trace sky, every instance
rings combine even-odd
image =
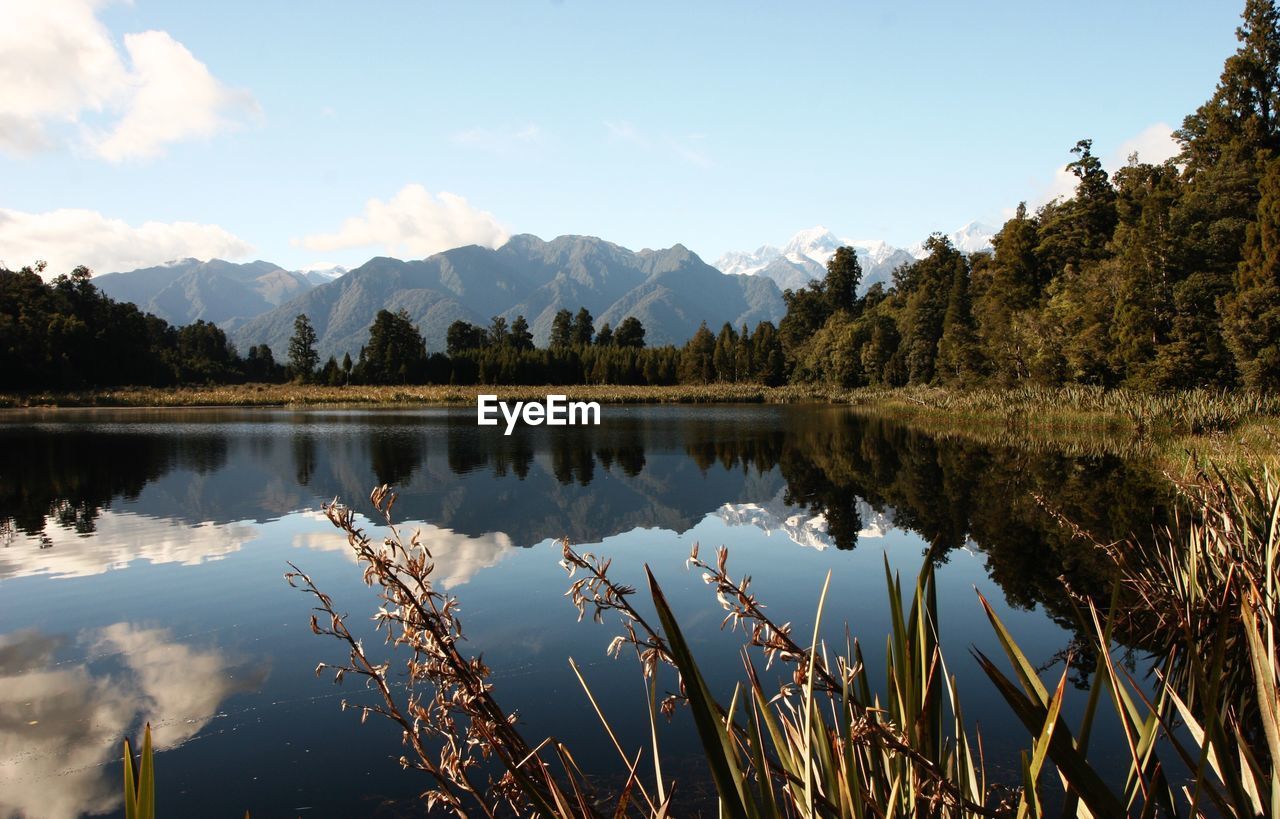
[[[1212,93],[1225,58],[1233,52],[1242,0],[1136,2],[761,2],[444,2],[394,0],[348,3],[221,0],[218,4],[148,0],[0,0],[0,264],[13,268],[47,259],[51,275],[83,263],[101,274],[185,257],[269,260],[290,269],[359,264],[376,254],[416,259],[463,243],[498,246],[511,234],[590,234],[635,249],[683,244],[711,262],[725,252],[781,243],[801,229],[823,224],[841,236],[907,246],[975,220],[998,226],[1022,199],[1034,205],[1071,190],[1061,170],[1075,141],[1086,137],[1111,169],[1136,149],[1144,160],[1161,161],[1175,150],[1168,133]]]

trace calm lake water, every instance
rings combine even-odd
[[[73,410],[0,414],[0,816],[64,817],[121,813],[119,740],[151,720],[157,742],[158,806],[167,815],[289,816],[413,815],[424,781],[398,767],[399,733],[387,723],[339,711],[341,698],[361,699],[359,684],[338,687],[312,673],[318,661],[342,661],[341,646],[309,631],[310,600],[281,579],[290,560],[312,575],[361,629],[378,605],[340,535],[318,511],[336,496],[367,513],[369,489],[384,482],[400,488],[396,514],[437,556],[439,582],[461,599],[469,646],[491,665],[499,703],[519,710],[528,739],[556,734],[593,773],[616,771],[616,757],[566,662],[575,657],[625,745],[636,749],[647,737],[641,678],[634,658],[604,656],[617,627],[576,622],[554,540],[563,537],[614,559],[613,577],[639,586],[648,562],[669,595],[714,687],[726,695],[741,669],[738,637],[718,631],[722,612],[705,585],[683,567],[691,545],[730,546],[730,572],[747,575],[773,615],[807,633],[825,573],[832,572],[826,636],[843,644],[843,623],[863,642],[870,663],[882,657],[888,622],[883,560],[910,584],[930,543],[939,550],[939,619],[950,668],[958,677],[968,721],[981,724],[989,767],[1012,781],[1024,737],[969,655],[969,646],[999,655],[973,589],[986,594],[1034,661],[1049,666],[1070,645],[1072,616],[1059,576],[1083,591],[1108,588],[1105,561],[1057,525],[1035,496],[1106,539],[1149,530],[1166,515],[1167,490],[1149,466],[1106,455],[1084,457],[938,438],[827,406],[605,407],[601,427],[522,429],[510,437],[475,425],[474,408],[402,410]],[[668,764],[695,805],[704,779],[687,714],[679,714],[666,732]]]

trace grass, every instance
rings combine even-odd
[[[733,580],[723,547],[708,561],[694,547],[686,566],[700,572],[725,614],[723,625],[743,633],[743,676],[725,703],[711,691],[660,586],[646,567],[647,596],[609,576],[610,561],[562,544],[562,564],[572,581],[567,594],[582,619],[616,617],[621,631],[608,651],[634,653],[647,683],[648,701],[636,704],[648,718],[651,736],[637,748],[624,748],[572,658],[569,662],[585,694],[583,718],[597,717],[615,748],[624,786],[598,792],[578,768],[571,750],[553,737],[531,744],[499,705],[485,663],[462,653],[457,600],[433,588],[431,554],[390,523],[396,496],[384,485],[371,497],[390,533],[379,542],[355,527],[352,511],[336,502],[325,509],[330,520],[343,531],[382,602],[375,620],[389,645],[408,650],[406,695],[393,691],[391,662],[371,663],[328,597],[297,569],[288,578],[317,599],[313,630],[346,643],[348,662],[316,671],[363,677],[385,702],[360,709],[398,722],[407,751],[400,764],[426,773],[433,784],[425,799],[460,816],[667,817],[679,782],[662,760],[658,714],[686,708],[693,719],[722,816],[743,819],[794,817],[1040,817],[1052,799],[1062,802],[1061,816],[1280,816],[1280,659],[1277,655],[1280,589],[1280,482],[1265,471],[1229,477],[1217,472],[1186,488],[1194,513],[1161,535],[1155,546],[1094,544],[1115,560],[1120,579],[1108,601],[1077,598],[1082,632],[1096,661],[1079,724],[1066,724],[1067,673],[1047,685],[985,599],[977,595],[1005,656],[1001,661],[971,652],[1028,737],[1016,782],[989,781],[980,736],[966,726],[959,692],[939,640],[932,556],[927,556],[906,605],[901,580],[885,565],[890,614],[885,681],[877,686],[867,673],[860,644],[850,637],[841,651],[818,638],[830,577],[822,589],[813,634],[806,640],[766,613],[745,579]],[[1089,754],[1090,735],[1101,719],[1115,720],[1124,741],[1128,770],[1096,769]],[[1154,685],[1141,686],[1117,659],[1116,636],[1135,634],[1154,655]],[[496,760],[502,775],[483,789],[475,778],[483,760]],[[780,683],[764,684],[759,668],[781,665]],[[676,675],[665,699],[657,696],[662,674]]]
[[[555,386],[460,386],[438,385],[379,386],[359,385],[340,387],[294,384],[246,384],[202,387],[142,388],[134,387],[73,392],[50,392],[23,394],[0,394],[0,408],[83,407],[321,406],[376,405],[474,404],[478,394],[497,394],[501,400],[542,400],[548,393],[564,394],[573,399],[616,404],[639,403],[787,403],[830,400],[835,393],[802,386],[773,387],[751,384],[730,384],[651,386],[579,385]]]

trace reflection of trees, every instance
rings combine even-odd
[[[297,483],[301,486],[307,486],[316,467],[316,446],[314,436],[309,432],[300,432],[292,437],[295,470]]]
[[[135,499],[146,485],[175,468],[186,468],[202,473],[217,471],[226,463],[226,437],[219,435],[165,435],[104,432],[75,428],[53,432],[18,428],[0,435],[0,451],[4,452],[4,462],[0,469],[0,526],[8,525],[28,535],[40,535],[50,517],[59,526],[82,534],[93,533],[100,510],[117,498]]]
[[[407,484],[414,473],[421,465],[426,453],[425,442],[420,432],[412,427],[405,428],[378,429],[371,433],[368,440],[368,449],[371,465],[378,483],[399,486]]]
[[[1111,563],[1092,546],[1073,536],[1046,507],[1105,542],[1150,535],[1155,527],[1168,522],[1171,496],[1166,482],[1148,466],[1108,455],[1070,456],[1053,450],[979,444],[967,439],[934,437],[892,422],[849,415],[826,423],[802,425],[789,436],[781,464],[789,501],[827,515],[830,533],[842,549],[855,546],[858,528],[856,500],[864,497],[876,511],[892,510],[895,525],[914,531],[938,550],[939,557],[971,540],[987,555],[988,570],[1012,604],[1028,608],[1040,602],[1057,621],[1074,626],[1073,607],[1059,578],[1065,577],[1074,590],[1106,597],[1114,574]]]
[[[278,436],[101,432],[75,425],[55,434],[37,429],[0,433],[0,544],[15,533],[42,534],[50,544],[68,532],[110,528],[98,512],[117,498],[135,498],[146,485],[176,468],[226,473],[190,489],[170,487],[148,513],[188,528],[193,521],[238,521],[296,509],[306,495],[291,488],[303,484],[322,497],[362,498],[370,478],[402,488],[401,513],[469,535],[504,532],[517,547],[560,536],[591,542],[640,525],[684,531],[726,503],[756,503],[774,498],[785,484],[784,501],[825,517],[826,535],[841,548],[855,548],[870,507],[934,545],[940,557],[972,540],[988,557],[988,570],[1015,605],[1047,604],[1062,619],[1070,612],[1058,576],[1065,575],[1080,592],[1106,591],[1111,569],[1092,548],[1071,538],[1034,496],[1105,541],[1148,532],[1167,518],[1164,481],[1141,464],[1102,454],[1076,456],[1046,448],[978,443],[966,438],[939,436],[830,407],[762,407],[744,411],[702,407],[685,410],[619,411],[600,427],[519,428],[510,437],[493,428],[476,428],[473,415],[359,417],[357,434],[294,432],[291,451]],[[85,548],[82,565],[67,563],[69,573],[83,573],[107,560],[129,558]],[[247,481],[273,482],[287,500],[268,508]],[[232,550],[244,538],[238,534],[211,545],[215,554]],[[126,537],[125,519],[113,524],[118,536],[96,538],[106,545]],[[175,533],[164,531],[150,540],[168,543]],[[228,464],[228,440],[235,442],[236,457]],[[198,517],[185,505],[198,498]]]
[[[259,688],[265,678],[265,669],[248,669],[232,674],[231,662],[218,651],[198,649],[176,641],[163,629],[143,629],[128,623],[119,623],[81,635],[96,657],[119,656],[121,669],[110,673],[87,663],[58,662],[55,657],[67,638],[31,629],[0,636],[0,814],[64,819],[113,810],[119,802],[118,759],[121,731],[150,720],[158,749],[175,748],[194,736],[218,713],[221,704],[230,694]]]

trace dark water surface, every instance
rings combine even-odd
[[[553,540],[562,537],[615,558],[614,577],[639,586],[646,561],[662,582],[716,690],[725,695],[740,672],[739,639],[718,630],[722,612],[700,579],[683,568],[691,544],[730,546],[732,574],[749,574],[772,615],[806,634],[825,574],[832,571],[826,636],[843,644],[843,623],[862,640],[870,663],[882,657],[888,625],[883,560],[911,582],[930,543],[941,553],[938,575],[941,637],[970,722],[980,722],[989,766],[997,776],[1016,779],[1016,750],[1027,741],[968,654],[970,645],[999,654],[973,589],[986,593],[1034,662],[1048,664],[1071,643],[1071,610],[1059,576],[1082,591],[1105,589],[1111,583],[1104,559],[1056,524],[1035,496],[1106,539],[1147,531],[1166,514],[1167,491],[1150,467],[1111,456],[1071,457],[1051,450],[995,447],[929,435],[825,406],[605,407],[601,427],[523,429],[510,437],[475,425],[474,409],[370,410],[74,410],[0,414],[0,816],[65,817],[120,812],[119,740],[151,720],[157,741],[158,807],[167,816],[420,815],[413,798],[426,784],[398,767],[399,732],[374,718],[364,726],[338,702],[363,696],[357,685],[338,687],[312,673],[318,661],[341,661],[341,646],[310,634],[308,600],[281,579],[290,560],[312,575],[361,629],[377,606],[341,536],[318,510],[335,495],[366,512],[370,487],[386,482],[400,488],[396,514],[435,553],[439,582],[460,597],[470,650],[485,653],[501,704],[519,710],[531,741],[554,732],[595,773],[617,770],[617,759],[566,663],[574,656],[626,746],[637,750],[647,737],[642,682],[634,659],[604,657],[616,626],[576,622]],[[688,779],[692,799],[703,776],[685,714],[667,728],[668,772]]]

